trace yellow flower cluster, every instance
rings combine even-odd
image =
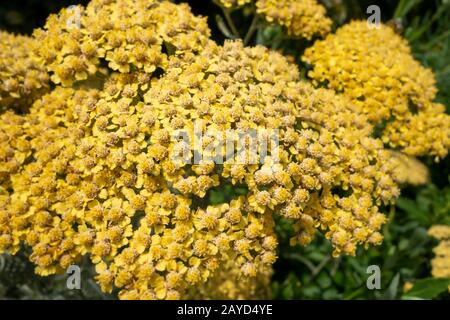
[[[446,109],[443,104],[437,103],[426,102],[423,109],[417,113],[408,113],[397,117],[393,122],[388,122],[384,131],[383,141],[394,148],[399,148],[405,153],[409,155],[415,156],[432,155],[437,160],[446,156],[450,147],[450,115],[446,114]]]
[[[0,111],[8,106],[23,107],[28,105],[38,96],[37,94],[45,91],[48,87],[48,75],[45,70],[36,58],[30,52],[35,44],[35,40],[30,37],[10,34],[6,32],[0,31]]]
[[[161,91],[165,100],[169,89],[177,96],[183,97],[181,101],[172,98],[172,110],[178,103],[180,112],[187,113],[186,104],[196,106],[189,118],[203,121],[204,131],[210,133],[208,142],[213,145],[224,139],[221,134],[230,128],[246,129],[253,128],[264,135],[274,129],[279,130],[280,144],[277,150],[279,160],[271,154],[263,160],[262,165],[243,165],[226,161],[222,168],[207,160],[205,164],[194,168],[195,175],[206,173],[210,175],[219,174],[219,179],[228,179],[234,184],[242,183],[248,187],[248,210],[256,215],[271,211],[297,221],[298,236],[291,242],[306,244],[311,240],[317,224],[330,231],[327,235],[335,246],[335,253],[353,254],[357,244],[369,242],[378,243],[382,238],[377,232],[384,220],[384,216],[377,212],[377,204],[387,203],[397,195],[399,191],[393,178],[394,165],[380,142],[368,137],[371,130],[364,116],[356,115],[347,101],[326,90],[316,90],[304,83],[299,82],[297,69],[278,54],[270,53],[260,47],[249,49],[243,48],[241,42],[227,42],[222,49],[214,45],[206,49],[182,74],[177,68],[152,86],[144,96],[145,102],[154,105],[153,98],[160,100]],[[181,179],[174,179],[174,187],[184,194],[189,193],[202,197],[206,189],[197,190],[195,180],[186,176]],[[191,79],[195,80],[194,84],[197,90],[192,90],[189,84]],[[192,124],[184,125],[188,132],[192,133]],[[336,189],[343,189],[346,196],[340,196]],[[211,153],[212,159],[219,154]],[[179,148],[169,146],[169,150]]]
[[[440,278],[450,278],[450,226],[444,225],[437,225],[430,228],[428,232],[429,235],[441,241],[435,249],[434,247],[435,258],[431,261],[432,269],[432,273],[433,277]],[[449,293],[450,291],[450,285],[449,287]]]
[[[241,42],[226,42],[223,47],[211,42],[204,47],[201,55],[187,54],[182,57],[170,56],[164,76],[139,84],[139,72],[112,75],[102,90],[59,87],[34,103],[22,126],[25,131],[19,136],[29,143],[27,160],[18,171],[10,170],[11,192],[2,206],[2,251],[16,251],[21,240],[32,248],[31,260],[37,265],[36,272],[45,275],[61,271],[84,254],[89,253],[98,273],[97,279],[103,291],[110,292],[114,286],[120,289],[119,297],[125,299],[170,299],[183,297],[186,289],[210,278],[223,261],[233,261],[233,267],[246,277],[253,277],[275,261],[277,241],[273,233],[273,214],[277,213],[294,221],[297,232],[291,243],[309,244],[317,227],[324,229],[335,247],[335,254],[354,254],[358,244],[377,244],[383,239],[378,231],[386,219],[377,209],[382,202],[388,203],[399,194],[393,178],[393,166],[379,141],[367,137],[371,129],[363,115],[356,114],[347,100],[325,89],[316,90],[309,85],[298,81],[298,71],[285,58],[262,47],[244,48]],[[177,131],[193,135],[198,121],[205,134],[201,143],[220,144],[227,129],[256,129],[259,134],[268,135],[271,130],[279,130],[279,146],[259,163],[236,162],[215,163],[216,149],[198,164],[191,161],[198,148],[188,149],[188,157],[178,162],[177,153],[187,147],[177,139]],[[223,204],[209,205],[202,200],[210,189],[230,182],[247,186],[248,194]],[[16,148],[14,143],[8,159],[20,158],[22,150]],[[7,135],[19,135],[1,123]]]
[[[37,274],[46,275],[61,272],[87,254],[95,265],[97,281],[105,293],[117,288],[121,299],[172,299],[191,297],[194,287],[205,297],[242,298],[261,293],[271,274],[270,267],[276,259],[277,240],[274,233],[274,214],[292,221],[296,232],[290,243],[307,245],[319,229],[334,245],[334,255],[354,254],[358,245],[378,244],[383,240],[379,230],[387,220],[378,207],[391,203],[399,194],[397,183],[406,178],[398,174],[398,158],[384,148],[382,141],[371,137],[373,128],[368,115],[347,97],[326,89],[318,89],[300,80],[298,68],[285,57],[262,47],[245,48],[241,41],[227,41],[221,46],[208,39],[209,33],[204,19],[193,16],[187,6],[151,0],[129,1],[94,0],[86,8],[78,7],[80,25],[65,24],[74,12],[66,9],[50,17],[44,29],[33,34],[42,45],[35,49],[56,84],[53,90],[36,100],[24,116],[8,112],[0,113],[0,252],[16,252],[22,244],[30,246]],[[224,203],[212,205],[207,201],[209,192],[228,184],[247,188],[247,193]],[[251,131],[267,143],[266,148],[252,136]],[[144,47],[152,52],[140,52]]]
[[[292,200],[302,208],[307,215],[301,215],[296,227],[300,232],[296,239],[292,239],[293,243],[308,244],[314,231],[313,226],[319,225],[321,229],[330,230],[325,234],[332,242],[335,248],[333,255],[346,254],[354,255],[357,244],[379,244],[383,237],[377,232],[385,221],[385,216],[379,212],[377,206],[383,203],[388,204],[400,194],[397,186],[398,178],[395,170],[397,163],[383,147],[381,141],[368,137],[371,130],[365,117],[356,113],[352,105],[345,99],[325,89],[314,89],[308,86],[302,92],[300,115],[302,119],[309,119],[312,123],[311,127],[319,131],[318,143],[314,141],[307,149],[306,157],[297,156],[301,168],[288,164],[288,173],[295,179],[301,179],[303,186],[294,192]],[[299,214],[292,210],[292,204],[287,204],[286,217]],[[301,203],[306,200],[308,204],[305,208]],[[320,192],[310,193],[315,188]],[[309,157],[317,158],[311,161]]]
[[[33,104],[22,125],[26,129],[20,137],[29,142],[28,150],[31,154],[19,172],[9,171],[13,193],[2,203],[1,250],[17,251],[20,240],[32,247],[31,260],[37,265],[36,272],[43,275],[62,271],[84,254],[89,252],[98,272],[97,279],[104,291],[110,292],[113,285],[122,289],[119,296],[124,299],[143,298],[179,298],[186,287],[206,280],[222,260],[233,261],[245,276],[255,276],[261,262],[267,264],[274,262],[276,242],[271,226],[272,222],[270,215],[245,213],[245,199],[240,198],[224,204],[203,208],[193,203],[191,192],[202,198],[208,189],[218,184],[218,177],[208,175],[213,168],[208,165],[188,168],[178,167],[169,157],[171,138],[169,132],[190,119],[182,117],[181,106],[173,102],[173,109],[169,116],[170,104],[164,106],[160,103],[176,92],[159,90],[157,85],[145,95],[158,94],[148,105],[134,98],[142,88],[125,86],[119,97],[109,95],[108,82],[105,91],[57,88]],[[173,187],[181,188],[185,179],[195,189],[179,193]],[[182,61],[174,58],[172,70],[176,74]],[[17,134],[1,123],[7,134]],[[184,80],[193,80],[187,70]],[[8,157],[15,159],[19,150]]]
[[[102,62],[106,61],[110,69],[123,73],[139,70],[149,74],[165,67],[168,56],[174,54],[178,55],[187,51],[192,52],[199,50],[209,37],[210,32],[205,18],[195,17],[186,4],[176,5],[168,1],[146,0],[123,0],[119,1],[103,0],[92,0],[86,8],[79,6],[64,9],[58,14],[49,16],[44,29],[35,30],[34,35],[39,44],[35,51],[36,55],[41,58],[47,69],[52,74],[51,79],[54,83],[69,87],[75,81],[84,80],[98,72],[102,74]]]
[[[31,152],[29,143],[26,139],[22,126],[26,120],[21,116],[17,115],[12,111],[7,111],[0,115],[0,124],[1,122],[0,131],[0,197],[8,195],[11,188],[11,183],[10,176],[18,171]],[[1,203],[3,203],[4,197],[3,199]]]
[[[445,225],[438,225],[431,227],[428,232],[428,233],[430,236],[439,240],[446,239],[450,239],[450,227]]]
[[[383,141],[393,147],[413,156],[430,155],[441,158],[446,155],[450,146],[450,118],[445,112],[444,106],[433,102],[436,93],[435,82],[432,71],[423,67],[413,57],[407,42],[394,32],[390,27],[382,25],[378,28],[370,28],[366,21],[353,21],[306,50],[302,59],[313,67],[308,74],[316,86],[323,85],[349,97],[358,108],[359,112],[367,115],[371,123],[378,125],[387,122],[386,127],[383,132]]]
[[[73,157],[82,132],[70,124],[74,122],[74,113],[78,105],[91,104],[95,101],[96,90],[79,90],[57,88],[34,103],[28,114],[21,116],[8,112],[1,115],[0,136],[2,150],[1,167],[2,199],[0,207],[0,252],[8,251],[14,254],[19,248],[20,242],[23,241],[33,247],[33,253],[30,258],[37,266],[37,273],[45,275],[61,271],[58,266],[65,268],[73,262],[76,255],[73,250],[74,233],[71,224],[75,217],[53,214],[51,206],[75,192],[66,176],[73,168],[68,167],[68,163]],[[57,175],[64,175],[67,181],[64,185],[57,179]],[[60,210],[57,206],[54,210]]]
[[[256,3],[257,13],[263,15],[269,23],[275,23],[285,27],[289,36],[294,37],[301,37],[309,40],[316,36],[324,36],[331,31],[332,21],[326,15],[326,9],[315,0],[257,0]]]
[[[392,150],[388,150],[390,156],[393,160],[397,162],[395,170],[397,178],[399,182],[409,184],[415,186],[421,185],[425,184],[429,182],[429,171],[426,165],[421,162],[417,159],[400,152]]]

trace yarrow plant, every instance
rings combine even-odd
[[[0,84],[0,111],[4,110],[7,106],[14,104],[18,108],[24,108],[29,104],[49,87],[49,77],[44,68],[36,57],[29,54],[29,50],[34,46],[36,40],[30,37],[10,34],[0,30],[0,75],[2,80]]]
[[[436,278],[450,278],[450,227],[447,225],[435,225],[429,229],[428,234],[432,237],[439,240],[439,244],[434,248],[435,258],[431,261],[432,269],[432,276]],[[450,285],[448,289],[450,293]]]
[[[350,98],[360,112],[367,115],[370,122],[383,128],[381,135],[383,142],[394,148],[412,156],[434,155],[438,159],[446,156],[450,145],[450,118],[445,112],[445,106],[434,102],[436,94],[435,80],[432,71],[423,67],[412,56],[408,44],[388,26],[382,26],[378,29],[368,28],[365,21],[354,21],[339,29],[322,41],[318,41],[311,47],[307,49],[302,59],[313,67],[309,74],[316,86],[324,85]]]
[[[87,254],[97,270],[96,280],[104,292],[117,292],[120,299],[241,298],[267,297],[272,264],[277,260],[276,216],[290,221],[295,231],[290,244],[309,245],[316,232],[323,232],[333,245],[333,256],[355,255],[358,246],[378,245],[384,240],[380,230],[386,219],[380,208],[393,204],[403,183],[423,183],[427,177],[426,169],[413,180],[404,169],[418,164],[407,156],[427,155],[444,157],[449,145],[449,118],[433,100],[436,91],[431,73],[414,61],[405,42],[386,27],[377,32],[354,22],[312,46],[303,58],[312,65],[311,83],[301,78],[298,68],[289,58],[262,46],[246,47],[241,40],[226,40],[222,46],[211,40],[206,18],[194,16],[187,5],[155,0],[93,0],[85,7],[78,6],[79,24],[66,24],[75,10],[66,9],[49,17],[44,27],[36,30],[31,38],[0,33],[0,45],[18,49],[14,54],[0,54],[0,94],[4,107],[0,119],[0,251],[14,254],[24,246],[31,248],[30,260],[36,265],[35,273],[44,276],[62,272]],[[253,5],[257,16],[285,27],[289,36],[309,39],[331,32],[331,20],[325,17],[325,9],[314,1],[216,1],[227,10]],[[209,202],[209,193],[229,185],[246,189],[244,194],[222,203]],[[380,34],[393,40],[368,58],[364,41],[354,40],[354,34],[377,42]],[[356,55],[355,63],[374,63],[373,69],[353,66],[346,72],[347,54]],[[381,121],[388,121],[380,139],[373,135]],[[11,65],[11,58],[24,62]],[[355,54],[347,45],[362,51]],[[340,51],[332,50],[339,43]]]

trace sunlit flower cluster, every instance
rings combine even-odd
[[[16,251],[21,241],[32,247],[31,260],[37,265],[36,272],[45,275],[61,271],[88,252],[98,272],[97,280],[104,291],[110,292],[114,286],[120,289],[119,297],[126,299],[170,299],[183,297],[187,288],[207,280],[223,261],[233,261],[233,268],[247,278],[266,272],[276,258],[277,242],[273,232],[273,214],[277,213],[294,221],[296,233],[291,244],[308,244],[319,226],[335,246],[335,254],[354,254],[358,244],[378,244],[383,238],[378,231],[386,219],[377,209],[381,203],[388,203],[399,194],[393,178],[393,166],[379,141],[367,137],[371,130],[365,117],[354,112],[348,101],[325,89],[316,90],[306,83],[298,82],[298,70],[278,53],[273,53],[262,47],[244,48],[241,42],[226,42],[223,48],[210,41],[199,55],[190,53],[180,57],[173,56],[168,59],[165,75],[140,84],[138,80],[140,73],[113,74],[102,90],[59,87],[34,103],[22,126],[30,155],[18,172],[10,171],[11,193],[4,206],[3,215],[2,250]],[[211,154],[195,164],[191,161],[196,149],[177,140],[177,132],[185,132],[191,137],[195,121],[200,121],[205,132],[202,143],[219,143],[226,129],[254,129],[263,134],[273,129],[279,129],[280,140],[275,152],[255,164],[229,162],[220,165],[211,160],[217,154]],[[249,194],[219,205],[210,205],[204,200],[209,190],[228,183],[247,186]],[[178,161],[177,152],[189,146],[188,157]]]
[[[109,69],[123,73],[129,73],[135,70],[140,70],[149,75],[160,69],[164,69],[169,54],[181,54],[186,51],[195,52],[207,41],[210,33],[205,18],[193,16],[186,4],[176,5],[168,1],[146,0],[125,0],[121,1],[101,0],[92,0],[87,7],[77,6],[64,9],[58,14],[50,15],[43,29],[38,29],[33,33],[39,44],[36,48],[36,55],[42,59],[51,75],[51,79],[54,83],[69,87],[75,81],[84,80],[103,71],[101,62],[106,61]]]
[[[315,36],[323,36],[330,32],[331,28],[332,22],[326,15],[326,8],[320,4],[315,0],[257,0],[256,2],[257,12],[265,17],[266,20],[270,23],[275,23],[285,27],[289,36],[311,39]]]
[[[397,178],[399,182],[404,183],[415,186],[420,185],[426,184],[429,180],[429,171],[426,165],[417,159],[413,157],[397,151],[389,150],[389,154],[392,159],[396,161],[396,165],[395,170]]]
[[[6,32],[0,31],[0,111],[6,107],[13,105],[17,108],[26,106],[34,100],[37,96],[48,88],[48,75],[43,67],[36,58],[30,52],[35,44],[35,40],[30,37],[10,34]]]
[[[69,161],[74,159],[76,147],[83,132],[70,125],[75,121],[73,115],[78,105],[90,104],[95,101],[95,90],[91,91],[58,88],[34,102],[28,114],[21,116],[8,112],[1,115],[1,133],[2,149],[7,150],[2,155],[2,197],[0,230],[1,234],[0,250],[15,253],[19,248],[20,242],[24,241],[34,249],[30,259],[37,264],[36,272],[45,275],[61,271],[57,267],[66,268],[76,258],[73,250],[74,232],[72,228],[73,219],[58,207],[51,207],[56,203],[70,196],[74,191],[70,178],[76,176],[69,173],[74,169],[69,166]],[[52,214],[53,210],[58,210],[61,214]],[[75,203],[69,204],[70,198],[67,204],[75,208]],[[58,180],[57,176],[65,178]]]
[[[6,111],[0,115],[0,124],[1,122],[0,131],[0,197],[8,194],[11,187],[10,175],[18,171],[31,152],[29,144],[24,135],[24,130],[22,126],[26,120],[23,117],[18,115],[11,111]]]
[[[242,41],[227,41],[221,46],[210,40],[205,19],[193,16],[188,6],[150,0],[128,1],[94,0],[86,7],[72,7],[50,17],[44,29],[35,31],[33,35],[40,45],[34,47],[34,53],[44,65],[56,88],[33,101],[27,113],[19,115],[9,111],[0,114],[0,252],[16,253],[23,244],[31,248],[30,258],[40,275],[58,274],[87,254],[95,266],[96,280],[105,293],[117,289],[121,299],[176,299],[188,297],[230,298],[265,297],[272,265],[277,258],[278,243],[274,230],[274,215],[282,216],[294,225],[291,245],[308,245],[318,231],[324,232],[334,247],[333,255],[354,255],[358,246],[377,245],[383,240],[379,229],[387,220],[380,207],[391,204],[399,194],[398,183],[408,180],[398,169],[399,161],[406,162],[409,169],[415,165],[385,149],[382,140],[373,138],[373,113],[361,111],[362,106],[351,97],[301,81],[297,67],[285,57],[262,46],[244,47]],[[211,192],[229,185],[245,189],[246,193],[223,203],[213,204],[208,200]],[[283,14],[299,12],[283,24],[296,29],[303,23],[301,2],[288,1],[290,6]],[[264,148],[250,136],[238,134],[254,131],[262,138],[277,137]],[[319,8],[314,18],[304,18],[326,28]],[[255,152],[238,152],[238,144],[252,148],[256,146]],[[434,142],[443,143],[440,135]]]
[[[315,85],[323,85],[349,97],[362,114],[366,114],[371,122],[376,125],[387,124],[382,133],[383,141],[393,148],[397,148],[412,156],[431,155],[441,158],[447,154],[450,143],[450,118],[445,112],[444,106],[433,102],[436,93],[435,82],[432,71],[423,67],[413,57],[407,42],[394,32],[390,27],[382,25],[378,28],[370,28],[366,21],[354,21],[339,29],[336,33],[328,36],[325,40],[319,41],[306,50],[303,60],[313,67],[308,74]]]
[[[441,241],[434,249],[435,256],[431,262],[432,268],[432,273],[433,277],[440,278],[450,278],[450,226],[446,225],[435,225],[429,229],[428,234],[437,239]],[[450,285],[449,287],[449,293],[450,291]]]

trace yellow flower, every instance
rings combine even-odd
[[[449,278],[450,276],[450,227],[446,225],[435,225],[428,230],[428,234],[433,237],[440,240],[439,244],[433,249],[435,256],[431,262],[432,270],[431,272],[433,277],[440,278]],[[450,293],[450,286],[449,291]]]
[[[431,70],[425,68],[413,58],[409,45],[388,26],[382,25],[378,28],[370,28],[366,21],[353,21],[306,50],[302,60],[311,65],[312,69],[308,74],[316,86],[323,84],[350,99],[356,107],[355,112],[359,114],[365,114],[373,125],[382,125],[383,121],[388,121],[382,133],[383,142],[411,156],[433,155],[437,159],[445,157],[450,146],[450,117],[445,113],[445,106],[433,102],[436,95],[435,79]]]
[[[326,17],[326,9],[315,0],[304,0],[300,1],[296,0],[256,0],[257,13],[262,14],[268,22],[279,24],[285,27],[289,36],[296,37],[302,37],[309,40],[316,35],[323,36],[330,32],[332,21]]]
[[[55,83],[55,88],[29,105],[29,112],[20,115],[5,111],[0,117],[0,251],[15,253],[22,244],[32,247],[31,261],[36,264],[38,273],[46,275],[63,272],[65,267],[88,253],[96,268],[96,279],[105,293],[117,288],[122,299],[170,299],[190,297],[193,289],[211,297],[247,297],[260,292],[269,281],[271,266],[276,259],[275,214],[292,221],[295,233],[291,241],[292,245],[309,243],[317,232],[323,232],[333,245],[334,255],[355,253],[357,246],[381,243],[380,229],[385,220],[378,207],[391,203],[399,194],[396,163],[381,141],[371,136],[373,129],[366,112],[360,113],[350,100],[327,89],[318,89],[300,80],[299,70],[286,58],[261,46],[246,49],[240,41],[227,41],[221,46],[210,40],[206,20],[192,15],[187,5],[154,0],[122,1],[92,0],[86,8],[79,7],[81,16],[80,28],[66,28],[69,10],[50,16],[43,30],[35,31],[34,38],[43,45],[34,49]],[[297,37],[324,33],[329,27],[316,3],[309,10],[287,1],[299,13],[281,10],[284,25]],[[226,186],[245,188],[246,194],[219,204],[209,203],[211,191]],[[276,139],[268,139],[268,148],[244,149],[255,144],[248,132],[258,132],[261,139],[276,133]],[[318,10],[305,34],[297,31],[310,14],[311,9]],[[223,143],[225,139],[235,148],[227,149]],[[196,141],[199,128],[204,135]]]
[[[39,97],[49,89],[49,77],[47,73],[36,55],[29,53],[40,44],[30,37],[10,34],[2,31],[0,34],[0,76],[2,81],[0,81],[0,111],[10,107],[26,109],[33,100]]]
[[[163,53],[163,47],[162,43],[177,54],[189,50],[199,50],[207,40],[210,32],[206,23],[206,19],[193,16],[187,5],[176,5],[166,1],[143,0],[120,2],[114,1],[107,3],[101,0],[92,0],[86,8],[79,6],[61,10],[57,15],[50,15],[43,29],[36,30],[33,34],[39,45],[33,45],[33,51],[38,59],[42,60],[48,72],[52,73],[51,80],[64,86],[70,86],[76,81],[84,80],[98,72],[103,72],[100,66],[103,59],[109,62],[109,67],[122,73],[129,73],[131,69],[136,68],[152,74],[156,69],[166,66],[167,54]],[[78,18],[75,26],[68,28],[66,23],[73,20]],[[152,16],[151,22],[144,18],[144,12]]]

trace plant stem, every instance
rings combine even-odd
[[[385,225],[383,235],[387,242],[389,243],[391,242],[390,231],[389,229],[391,224],[394,219],[396,211],[395,209],[395,205],[391,205],[390,207],[388,219],[386,226]]]
[[[331,258],[330,256],[326,256],[314,269],[310,279],[310,282],[318,275],[330,260]]]
[[[284,37],[283,33],[280,33],[280,34],[276,36],[276,37],[273,41],[272,45],[271,46],[272,50],[277,50],[281,45],[284,39]]]
[[[331,271],[330,274],[333,278],[334,277],[342,260],[342,257],[339,257],[339,258],[335,260]]]
[[[235,39],[235,37],[231,31],[230,31],[228,26],[224,19],[221,15],[216,15],[216,20],[217,26],[224,36],[230,39]]]
[[[240,35],[235,25],[231,16],[231,12],[230,10],[223,7],[221,7],[228,25],[229,25],[230,28],[233,34],[236,38],[240,38]]]
[[[244,46],[246,46],[248,44],[252,37],[254,33],[257,29],[258,25],[258,16],[256,13],[253,18],[250,26],[244,39]]]
[[[297,253],[285,254],[284,257],[288,259],[296,260],[302,263],[308,268],[311,273],[313,273],[315,269],[315,267],[308,259],[304,258],[301,254]]]

